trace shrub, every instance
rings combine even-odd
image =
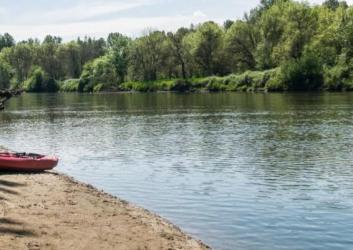
[[[226,90],[226,86],[223,83],[223,79],[219,77],[210,77],[206,86],[206,89],[213,92],[222,91]]]
[[[121,89],[127,91],[134,91],[143,92],[147,92],[151,90],[151,88],[147,82],[139,82],[129,81],[131,82],[126,82],[120,85]]]
[[[349,90],[353,90],[353,76],[351,72],[352,72],[353,66],[353,60],[349,63],[346,62],[345,58],[340,58],[337,65],[333,67],[324,69],[324,82],[325,82],[324,86],[326,90],[333,91]]]
[[[59,90],[59,86],[58,82],[54,79],[49,77],[44,71],[41,67],[34,67],[31,71],[28,79],[24,82],[23,86],[26,91],[31,92],[56,92]]]
[[[83,92],[90,92],[94,91],[96,85],[103,84],[100,88],[95,89],[107,89],[113,86],[117,86],[118,81],[118,77],[115,65],[111,62],[111,58],[107,56],[103,56],[85,64],[83,71],[81,75],[81,79],[78,87],[78,91]]]
[[[74,92],[79,90],[80,79],[69,79],[65,81],[64,81],[62,85],[60,86],[60,90],[66,92]]]
[[[282,84],[284,85],[284,89],[294,91],[307,91],[320,90],[323,86],[324,81],[323,76],[323,67],[315,56],[311,55],[306,55],[298,59],[294,59],[286,63],[280,68],[280,73],[275,77],[277,78],[275,83],[272,83],[272,86],[279,86]]]
[[[99,92],[103,90],[104,90],[104,84],[100,83],[100,84],[95,85],[93,89],[93,92]]]

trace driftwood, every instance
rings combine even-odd
[[[7,101],[13,97],[20,95],[23,91],[21,90],[0,90],[0,110],[3,110]]]

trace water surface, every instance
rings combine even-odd
[[[58,170],[160,214],[173,222],[189,233],[218,249],[353,249],[353,94],[249,94],[239,93],[205,94],[164,94],[109,94],[95,95],[61,94],[26,95],[12,100],[6,110],[0,114],[0,145],[19,151],[28,151],[59,154],[62,160]]]

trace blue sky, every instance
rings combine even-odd
[[[30,37],[36,37],[41,39],[48,33],[61,36],[66,40],[74,39],[78,36],[88,35],[98,37],[105,36],[110,32],[120,32],[135,37],[140,35],[148,29],[155,29],[174,30],[179,27],[184,26],[188,26],[192,23],[198,23],[209,20],[213,20],[222,23],[227,19],[234,19],[241,18],[245,12],[256,6],[260,0],[139,0],[62,0],[58,1],[46,0],[0,0],[0,32],[8,32],[14,36],[16,40],[26,39]],[[321,0],[311,0],[310,3],[321,3]],[[352,3],[353,1],[346,1]]]

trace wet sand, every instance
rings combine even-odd
[[[125,202],[95,189],[89,185],[79,183],[68,177],[54,172],[38,174],[16,174],[0,173],[0,249],[109,249],[133,250],[152,249],[210,249],[200,242],[188,236],[178,228],[167,221],[148,211]]]

